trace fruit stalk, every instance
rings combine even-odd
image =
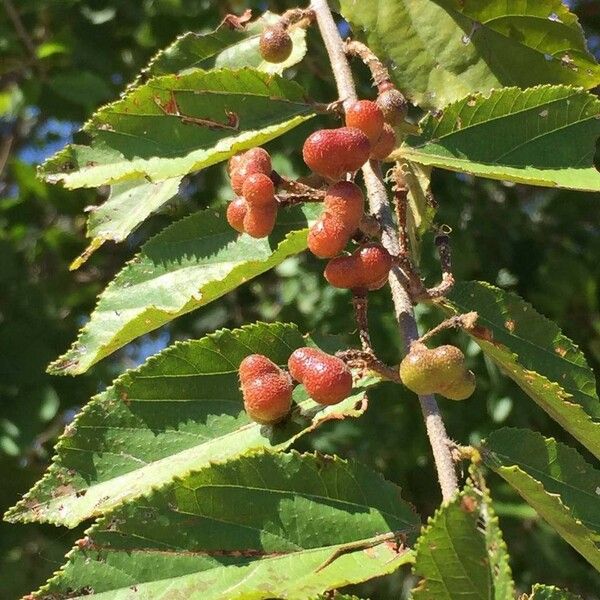
[[[457,477],[451,451],[451,442],[448,436],[434,395],[419,396],[420,403],[433,453],[443,499],[448,501],[458,490]],[[318,26],[330,60],[339,95],[346,107],[357,99],[353,76],[344,50],[344,46],[331,12],[326,0],[312,0],[311,6],[316,14]],[[379,162],[369,161],[362,169],[363,175],[371,212],[377,216],[382,226],[382,244],[393,255],[398,255],[399,251],[397,233],[394,228],[392,213]],[[416,322],[414,318],[411,299],[401,282],[399,267],[395,266],[390,273],[389,280],[397,319],[404,343],[405,353],[409,351],[410,344],[419,338]]]

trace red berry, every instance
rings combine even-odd
[[[285,61],[291,54],[293,47],[293,43],[286,29],[280,25],[275,25],[264,30],[260,38],[259,45],[259,50],[262,58],[268,62],[275,63],[280,63]]]
[[[229,225],[238,232],[243,233],[244,231],[244,226],[243,224],[248,208],[246,201],[242,198],[236,198],[228,205],[226,214]]]
[[[230,162],[230,173],[232,188],[237,195],[241,195],[245,180],[251,175],[257,173],[262,173],[266,175],[270,175],[272,170],[271,160],[269,155],[263,148],[254,148],[241,155],[241,159]]]
[[[359,129],[347,127],[343,127],[336,129],[326,129],[317,131],[311,134],[306,140],[303,147],[303,157],[306,164],[316,173],[333,180],[339,180],[345,173],[357,171],[368,160],[371,147],[367,136]]]
[[[227,170],[230,177],[231,177],[233,172],[240,168],[245,162],[245,153],[243,152],[232,156],[228,162]]]
[[[342,256],[334,258],[327,264],[324,274],[326,279],[333,287],[357,290],[373,290],[382,287],[385,283],[392,265],[392,258],[384,247],[376,243],[370,243],[362,246],[349,256]]]
[[[394,130],[390,125],[386,123],[381,134],[381,135],[376,143],[373,147],[371,153],[371,158],[377,160],[385,160],[396,147],[396,136]]]
[[[346,226],[350,233],[354,233],[358,226],[364,213],[364,197],[360,188],[354,183],[345,181],[341,181],[330,186],[326,193],[324,201],[325,211],[334,216]]]
[[[380,93],[376,101],[383,114],[385,122],[393,126],[397,125],[403,121],[407,113],[407,103],[405,98],[400,91],[393,87],[389,87]]]
[[[289,412],[291,406],[293,386],[290,376],[265,356],[254,354],[245,358],[240,365],[239,374],[245,409],[252,420],[265,424],[273,424],[283,419]]]
[[[343,361],[318,349],[305,347],[293,352],[288,361],[288,367],[293,377],[302,383],[312,399],[321,404],[328,405],[337,404],[350,395],[352,388],[352,376],[350,371]]]
[[[276,220],[278,207],[277,202],[273,199],[272,204],[257,206],[249,206],[246,214],[244,218],[244,229],[247,234],[254,238],[262,238],[270,235],[274,228]]]
[[[325,212],[321,217],[310,229],[308,236],[307,244],[310,251],[319,258],[330,258],[336,256],[343,251],[349,240],[351,234],[345,224],[340,221],[336,216]]]
[[[258,207],[272,204],[274,199],[275,187],[269,176],[262,173],[255,173],[248,176],[242,187],[242,194],[250,207]]]
[[[384,115],[377,103],[369,100],[358,100],[350,105],[346,110],[345,117],[346,126],[358,128],[366,134],[372,144],[376,143],[382,131],[384,123]]]

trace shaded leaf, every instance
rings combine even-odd
[[[413,567],[414,574],[422,578],[413,592],[413,600],[490,600],[494,597],[492,576],[485,539],[477,526],[481,508],[481,497],[468,487],[451,501],[443,504],[429,521],[415,545],[415,561]]]
[[[556,186],[581,190],[600,191],[600,175],[593,163],[596,141],[600,135],[600,101],[595,95],[576,89],[560,86],[541,86],[524,90],[509,88],[493,91],[488,95],[471,95],[447,106],[436,114],[426,116],[422,123],[422,134],[418,137],[410,137],[397,154],[419,163],[492,178],[544,186]]]
[[[560,0],[533,2],[494,0],[486,2],[447,0],[376,0],[370,2],[356,2],[352,0],[340,0],[341,12],[379,57],[391,64],[391,75],[403,92],[415,103],[426,108],[439,108],[472,92],[486,92],[494,88],[506,86],[530,87],[542,83],[565,84],[592,89],[600,83],[600,68],[587,50],[582,30],[577,19]]]
[[[306,249],[307,225],[318,209],[315,205],[301,209],[297,207],[280,211],[276,227],[270,237],[257,240],[245,235],[240,235],[229,226],[221,212],[208,209],[172,224],[145,244],[138,255],[130,261],[100,295],[98,303],[87,324],[83,327],[77,340],[67,352],[49,366],[49,372],[57,374],[79,374],[130,341],[222,296],[240,285],[279,264],[288,256]]]
[[[467,332],[490,358],[511,378],[546,412],[593,453],[600,458],[600,404],[596,390],[595,378],[583,355],[570,339],[563,335],[556,325],[535,311],[532,306],[518,296],[482,282],[464,282],[456,285],[443,305],[447,313],[452,314],[476,311],[479,316],[476,327]]]
[[[123,241],[141,223],[153,212],[157,210],[178,193],[181,176],[154,183],[145,180],[128,182],[112,186],[108,199],[100,207],[94,207],[88,218],[87,236],[91,238],[91,242],[81,256],[74,260],[69,268],[77,269],[107,240],[118,242]]]
[[[581,600],[580,597],[567,591],[558,588],[554,586],[550,586],[539,584],[535,584],[532,589],[532,593],[529,597],[529,600]]]
[[[524,429],[504,428],[492,433],[482,446],[482,454],[484,463],[500,475],[570,544],[596,568],[600,570],[600,474],[573,449],[551,438],[545,438],[539,433]]]
[[[140,368],[120,376],[110,388],[92,399],[65,431],[56,448],[57,455],[47,474],[6,516],[11,521],[42,521],[73,527],[83,520],[100,515],[117,505],[209,463],[235,457],[252,449],[266,447],[283,449],[299,436],[327,420],[360,415],[364,408],[355,408],[365,394],[359,390],[340,404],[324,408],[305,397],[302,387],[295,388],[296,403],[289,419],[275,427],[261,426],[251,421],[245,412],[239,387],[237,369],[244,357],[253,353],[264,354],[279,364],[285,364],[294,349],[306,345],[307,341],[293,325],[257,324],[233,331],[223,330],[200,339],[177,344],[149,359]]]
[[[361,465],[326,456],[261,453],[214,465],[186,476],[107,515],[87,532],[87,549],[73,549],[67,564],[36,597],[65,593],[69,590],[91,589],[102,598],[172,598],[175,588],[178,597],[194,600],[258,598],[281,598],[303,600],[320,592],[389,573],[411,560],[411,551],[396,551],[392,544],[371,544],[371,539],[391,531],[413,540],[420,524],[412,508],[400,498],[400,489]],[[363,546],[342,554],[325,567],[319,569],[339,548],[357,542]]]
[[[313,116],[311,105],[305,98],[302,88],[294,82],[249,68],[236,70],[225,68],[205,72],[200,70],[181,75],[167,75],[151,79],[148,83],[131,90],[121,99],[100,109],[83,128],[92,138],[90,146],[74,144],[68,146],[43,164],[39,172],[50,182],[63,182],[67,188],[90,187],[145,177],[153,181],[168,179],[201,169],[226,159],[236,152],[264,143],[279,136]]]
[[[226,67],[236,68],[249,66],[265,72],[281,74],[286,69],[300,62],[306,53],[305,29],[299,27],[291,28],[290,33],[293,43],[293,50],[287,60],[280,63],[271,63],[263,60],[259,52],[259,38],[265,26],[279,21],[279,15],[267,12],[258,19],[250,23],[243,29],[233,29],[224,23],[215,30],[207,33],[188,32],[178,37],[171,45],[157,53],[140,75],[134,85],[155,76],[184,72],[194,68],[208,69]]]

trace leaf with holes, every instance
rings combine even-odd
[[[587,49],[582,29],[575,15],[559,0],[532,2],[489,0],[485,2],[450,0],[374,0],[367,2],[340,0],[341,13],[351,24],[356,34],[366,40],[371,49],[383,60],[391,64],[391,75],[401,90],[415,103],[425,108],[439,108],[472,92],[484,92],[505,86],[530,87],[542,83],[563,84],[591,89],[600,84],[600,68]]]
[[[412,551],[397,546],[393,541],[378,541],[382,534],[394,534],[407,543],[412,542],[421,523],[411,507],[400,498],[400,489],[366,467],[329,456],[289,454],[259,453],[195,471],[112,512],[87,531],[87,535],[69,555],[67,564],[33,597],[62,596],[69,590],[77,597],[90,590],[104,599],[145,598],[157,600],[171,598],[176,588],[178,597],[194,600],[285,598],[303,600],[321,592],[390,573],[411,560]]]
[[[297,387],[294,393],[296,403],[289,419],[274,427],[262,426],[251,421],[244,410],[238,379],[238,367],[243,358],[253,353],[264,354],[278,364],[285,365],[292,351],[308,342],[293,325],[273,324],[257,324],[232,331],[224,330],[197,340],[177,344],[147,360],[144,365],[119,377],[109,389],[95,397],[66,429],[57,446],[57,455],[47,474],[6,516],[11,521],[32,521],[49,522],[73,527],[85,519],[100,515],[117,505],[202,466],[236,456],[256,448],[285,449],[299,436],[328,420],[361,415],[364,390],[358,387],[354,394],[339,404],[324,408],[306,397],[302,387]]]
[[[63,182],[67,188],[92,187],[145,177],[157,181],[184,175],[222,161],[239,151],[262,144],[283,134],[313,116],[312,106],[299,85],[281,77],[249,68],[237,69],[223,68],[206,72],[198,70],[182,75],[169,75],[153,78],[147,83],[131,90],[121,99],[100,109],[83,128],[91,137],[90,145],[71,144],[44,163],[40,169],[41,175],[50,183]]]
[[[600,134],[600,100],[594,95],[581,90],[560,86],[541,86],[524,90],[509,88],[493,91],[487,95],[471,95],[447,106],[435,114],[426,116],[422,123],[422,134],[417,137],[410,137],[397,154],[418,163],[491,178],[543,186],[555,186],[579,190],[600,191],[600,174],[594,165],[595,144]]]
[[[493,361],[511,378],[546,412],[593,453],[600,458],[600,403],[597,395],[594,375],[583,355],[570,339],[563,335],[556,325],[535,311],[532,306],[518,296],[482,282],[463,282],[457,284],[441,305],[449,315],[475,311],[479,314],[476,328],[466,331],[482,349],[485,354]]]
[[[281,210],[276,227],[270,237],[258,240],[237,233],[227,223],[222,213],[207,209],[173,224],[146,243],[136,255],[104,290],[90,319],[82,329],[77,340],[67,352],[49,366],[49,372],[56,374],[78,374],[84,372],[97,362],[136,338],[163,325],[180,316],[207,304],[280,263],[287,257],[306,249],[307,225],[316,217],[319,207],[312,205],[301,209],[297,207]]]
[[[529,430],[505,428],[492,433],[483,443],[481,450],[485,464],[501,476],[570,544],[596,568],[600,571],[600,472],[587,463],[575,450],[551,438],[544,438],[541,434]]]
[[[582,600],[581,597],[564,590],[562,590],[556,587],[539,584],[535,584],[532,589],[532,593],[528,598],[528,600]]]

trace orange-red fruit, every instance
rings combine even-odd
[[[336,257],[329,261],[325,269],[324,276],[333,287],[357,290],[375,290],[385,285],[392,263],[392,258],[385,248],[376,242],[360,246],[352,255]]]
[[[407,103],[405,98],[401,92],[395,88],[391,87],[380,93],[376,101],[383,114],[385,122],[393,126],[397,125],[403,121],[407,113]]]
[[[233,172],[240,168],[244,164],[245,160],[245,152],[234,155],[229,159],[227,169],[231,178]]]
[[[371,146],[368,138],[361,130],[350,127],[343,127],[335,129],[327,129],[319,130],[311,134],[306,140],[303,147],[303,157],[306,164],[316,173],[332,180],[339,180],[345,173],[357,171],[369,158]]]
[[[276,25],[271,27],[266,28],[261,35],[259,43],[259,50],[263,59],[272,63],[280,63],[285,61],[291,54],[293,47],[293,43],[288,33],[284,27],[280,25]]]
[[[270,424],[278,422],[288,414],[291,406],[293,386],[290,376],[266,357],[261,355],[254,354],[245,358],[239,366],[239,375],[244,402],[244,406],[248,414],[254,421],[265,424]]]
[[[266,175],[270,175],[272,168],[270,156],[263,148],[253,148],[242,154],[231,158],[229,165],[232,188],[237,195],[242,195],[243,185],[249,176],[256,173],[261,173]],[[242,158],[236,159],[237,156]]]
[[[302,383],[312,399],[321,404],[328,405],[337,404],[350,395],[352,388],[352,375],[345,363],[341,359],[314,348],[303,347],[294,351],[288,361],[288,367],[293,378]]]
[[[364,213],[364,197],[362,191],[356,184],[346,181],[341,181],[330,186],[326,193],[324,204],[325,211],[333,215],[338,219],[346,226],[350,233],[354,233],[360,222]]]
[[[390,125],[386,123],[378,140],[373,147],[371,151],[371,158],[377,160],[385,160],[396,147],[396,136],[394,130]]]
[[[274,228],[277,215],[277,202],[273,199],[271,204],[260,206],[254,206],[248,205],[248,209],[243,222],[244,229],[247,234],[254,238],[262,238],[270,235]]]
[[[250,207],[259,207],[272,204],[274,199],[275,187],[269,176],[263,173],[252,173],[245,181],[242,187],[242,194]]]
[[[347,126],[357,128],[364,132],[367,136],[372,144],[376,143],[382,131],[384,123],[384,116],[382,111],[376,102],[368,100],[359,100],[354,102],[346,109],[345,120]]]
[[[248,208],[246,201],[242,198],[235,198],[228,206],[226,215],[229,225],[238,232],[243,233],[244,231],[244,226],[243,224]]]
[[[330,258],[336,256],[343,251],[349,240],[350,235],[346,226],[334,215],[325,212],[321,217],[310,229],[307,244],[310,251],[319,258]]]

